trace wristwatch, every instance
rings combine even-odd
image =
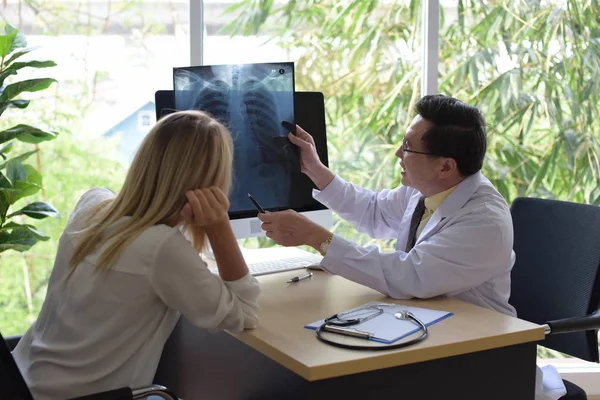
[[[320,252],[322,256],[325,256],[328,249],[333,239],[334,235],[333,233],[330,233],[326,241],[322,242],[320,245]]]

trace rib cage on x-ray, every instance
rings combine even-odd
[[[207,81],[190,71],[186,71],[186,77],[189,81],[188,90],[195,94],[192,99],[193,108],[207,111],[230,129],[234,142],[234,178],[230,198],[231,210],[244,210],[251,209],[246,193],[250,192],[267,208],[289,205],[293,181],[299,168],[298,163],[298,154],[281,129],[281,113],[274,95],[280,88],[278,82],[279,72],[261,79],[252,76],[244,77],[238,72],[230,75],[228,81],[223,77],[215,77]]]

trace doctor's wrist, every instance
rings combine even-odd
[[[335,177],[335,174],[329,168],[322,164],[314,171],[307,172],[307,176],[313,181],[319,190],[323,190],[332,182]]]
[[[332,233],[326,229],[320,226],[315,227],[315,232],[309,235],[306,245],[308,245],[321,253],[321,245],[327,241],[331,237]]]

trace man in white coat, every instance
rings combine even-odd
[[[297,136],[289,135],[290,141],[299,147],[302,171],[310,177],[319,189],[313,196],[355,226],[357,230],[377,239],[397,239],[395,252],[381,252],[376,246],[362,247],[339,237],[292,210],[258,215],[267,236],[283,246],[309,245],[324,254],[323,269],[379,291],[394,298],[424,298],[447,295],[510,315],[516,315],[514,308],[508,303],[510,292],[510,272],[514,263],[512,222],[508,204],[489,181],[480,173],[486,150],[486,135],[484,118],[477,109],[450,97],[436,95],[423,97],[416,105],[417,115],[407,129],[405,138],[396,153],[402,167],[402,185],[395,189],[374,192],[346,182],[322,164],[317,155],[312,137],[298,126]]]
[[[313,138],[298,126],[296,136],[289,134],[289,140],[300,149],[301,169],[320,189],[313,194],[315,198],[355,226],[357,230],[377,239],[397,239],[394,252],[381,252],[376,246],[362,247],[334,234],[292,210],[258,215],[268,237],[283,246],[309,245],[325,255],[320,266],[325,270],[369,287],[396,299],[423,298],[445,295],[516,317],[516,310],[509,304],[510,290],[510,275],[515,259],[513,248],[513,230],[510,210],[505,200],[480,170],[486,153],[486,131],[484,118],[478,109],[451,97],[440,95],[427,95],[417,102],[415,109],[417,114],[408,128],[402,144],[396,153],[402,168],[402,185],[394,189],[374,192],[346,182],[321,163],[315,149]],[[566,392],[555,370],[548,370],[553,379],[544,381],[538,368],[535,399],[556,399]]]

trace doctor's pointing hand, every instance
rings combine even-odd
[[[326,242],[331,233],[326,229],[310,220],[304,216],[292,210],[285,210],[287,211],[263,213],[258,214],[258,217],[262,222],[261,228],[266,232],[266,236],[273,240],[276,243],[283,246],[290,246],[309,245],[319,251],[321,251],[321,244]]]
[[[261,213],[257,216],[262,222],[261,228],[266,232],[266,236],[270,238],[276,243],[283,246],[290,246],[309,245],[322,253],[321,248],[333,234],[326,229],[293,210],[287,210],[279,212]],[[318,188],[325,188],[333,179],[335,175],[319,159],[312,136],[296,125],[296,136],[290,133],[288,137],[291,142],[299,148],[301,171],[311,178]],[[282,123],[290,131],[293,127],[288,122]]]

